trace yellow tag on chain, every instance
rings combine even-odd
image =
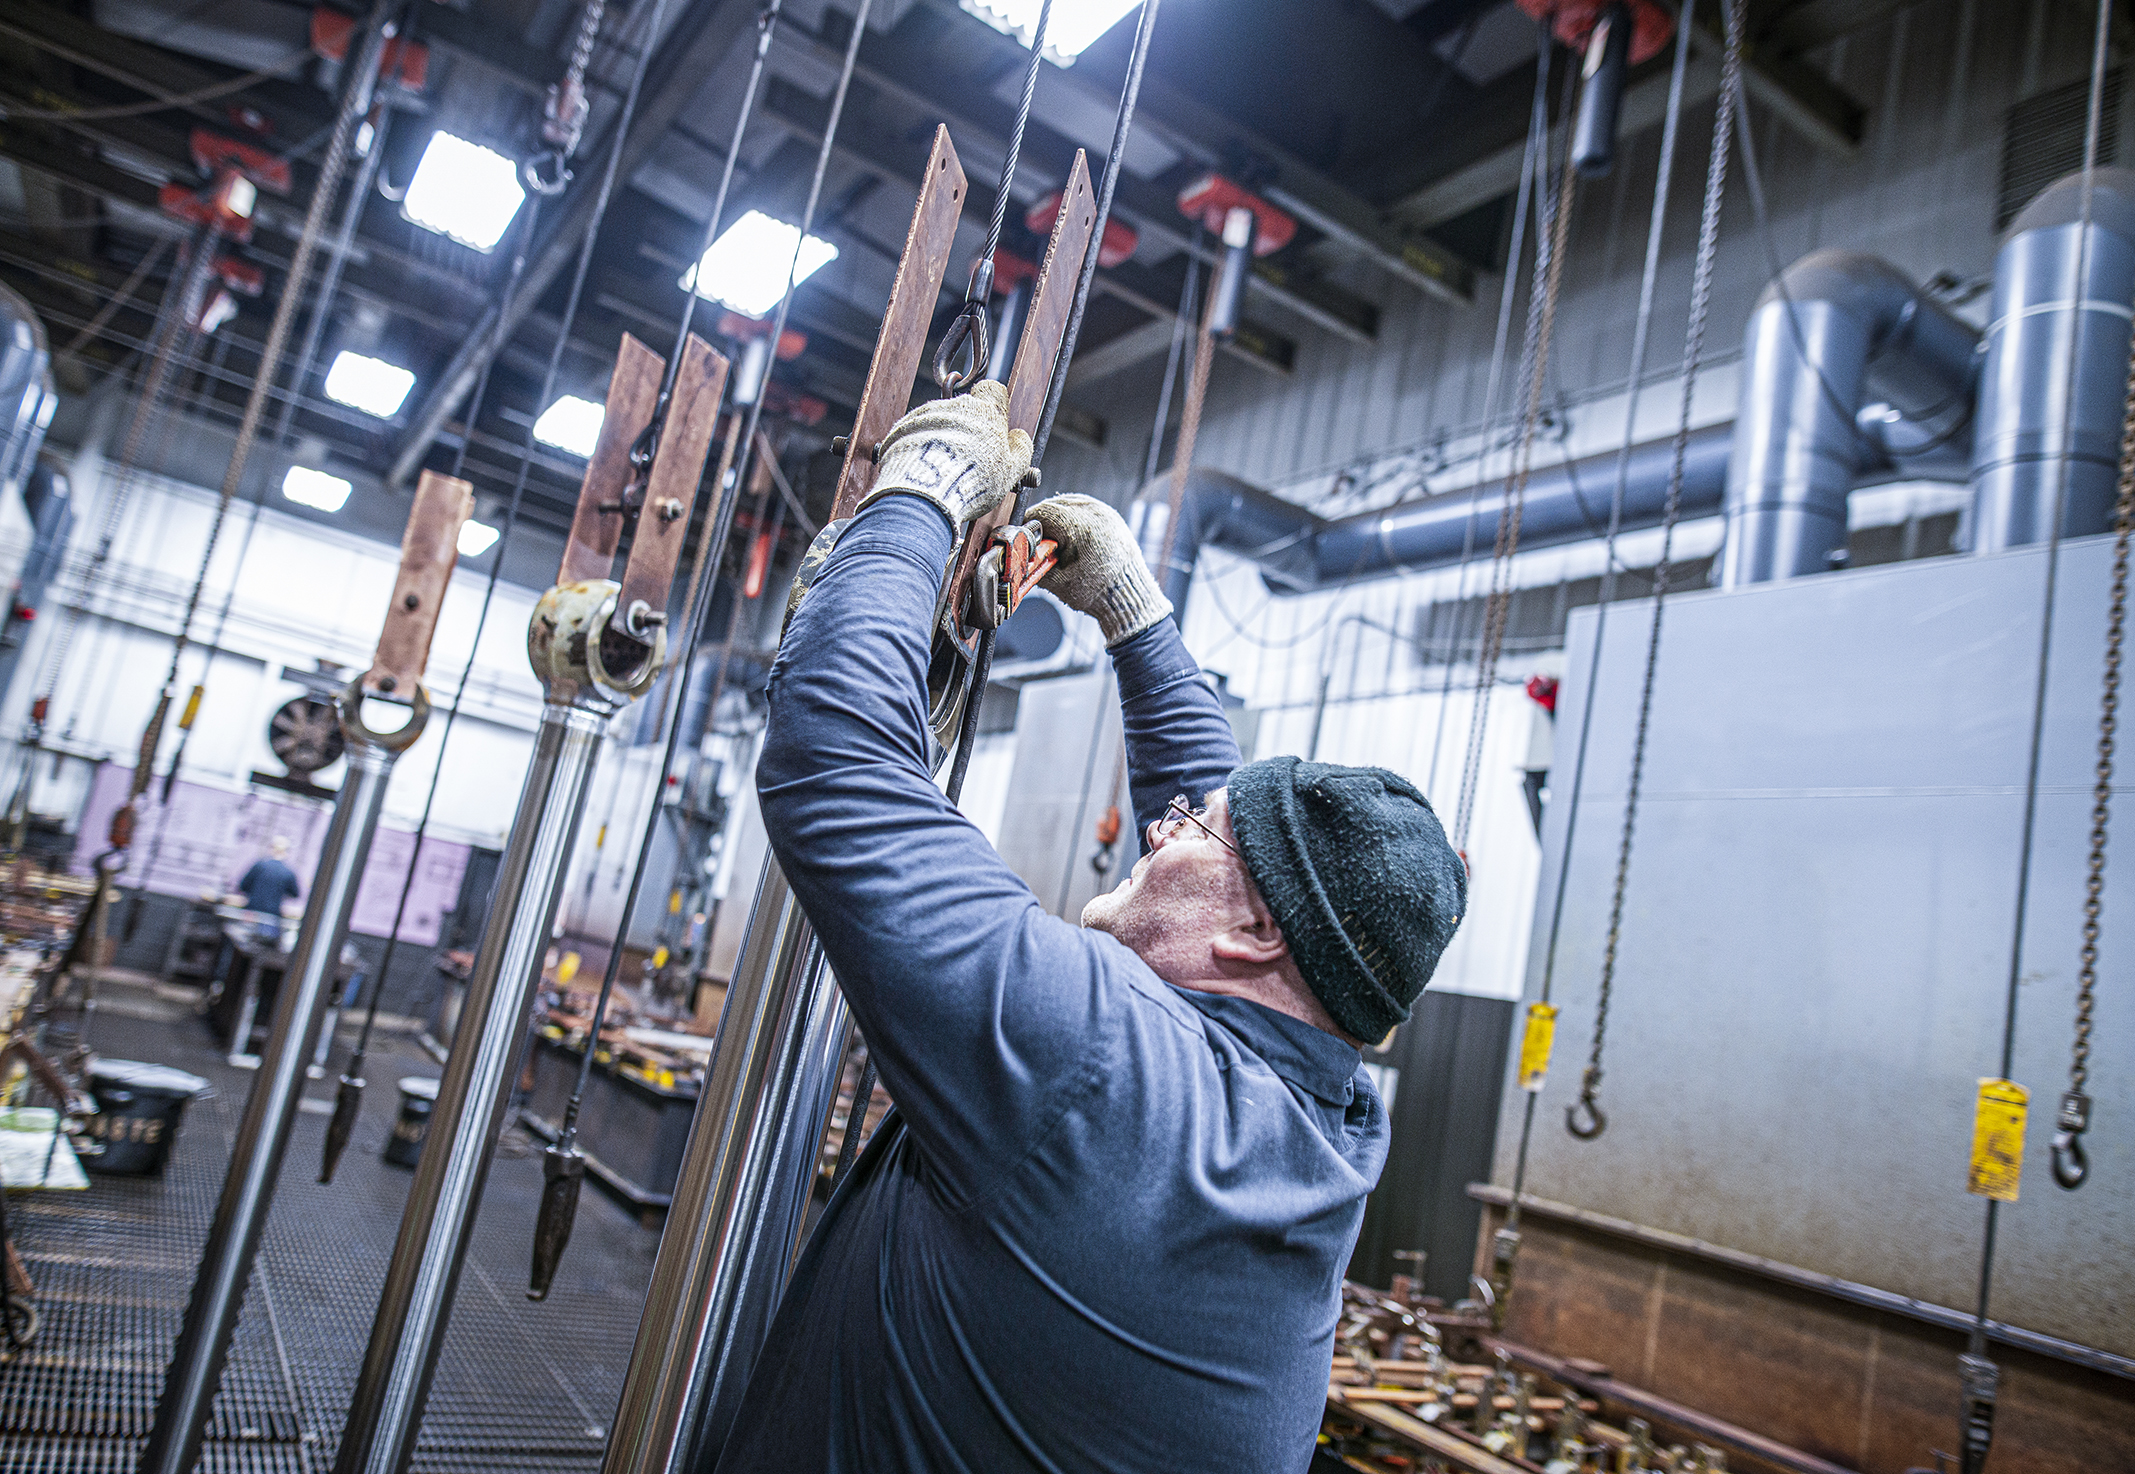
[[[1543,1088],[1553,1047],[1555,1022],[1559,1009],[1551,1004],[1536,1002],[1529,1005],[1519,1056],[1518,1081],[1520,1088],[1537,1093]]]
[[[2029,1092],[2025,1087],[2005,1079],[1983,1077],[1979,1082],[1967,1190],[1974,1194],[2011,1202],[2018,1200]]]

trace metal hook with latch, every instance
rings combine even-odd
[[[2082,1090],[2070,1089],[2061,1097],[2051,1151],[2053,1177],[2059,1186],[2072,1191],[2082,1186],[2088,1178],[2089,1162],[2080,1140],[2089,1126],[2090,1098]]]
[[[567,156],[562,149],[549,149],[533,155],[521,165],[521,176],[528,188],[538,195],[552,197],[562,194],[574,175],[568,164]]]

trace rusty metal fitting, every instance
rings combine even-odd
[[[344,735],[349,742],[382,749],[397,755],[405,751],[419,739],[427,723],[431,710],[430,698],[423,684],[416,681],[410,704],[410,718],[400,729],[382,733],[370,728],[363,722],[361,712],[366,693],[360,677],[345,687],[339,699],[339,718]]]
[[[631,700],[648,688],[664,664],[666,653],[665,629],[654,626],[650,639],[640,645],[649,652],[626,670],[611,670],[603,651],[603,638],[614,614],[621,585],[610,579],[590,579],[557,585],[543,595],[537,605],[528,630],[528,660],[552,699],[571,701],[583,698],[619,702]]]

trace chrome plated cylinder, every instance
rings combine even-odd
[[[604,1474],[678,1474],[708,1467],[723,1443],[795,1258],[808,1194],[838,1080],[847,1013],[803,911],[774,860],[767,861],[684,1155],[603,1468]]]
[[[238,1129],[229,1167],[139,1469],[157,1474],[186,1474],[195,1468],[251,1273],[320,1028],[327,997],[398,751],[361,741],[347,725],[347,769],[321,851],[295,948],[276,1001],[271,1032]]]
[[[565,865],[577,833],[589,778],[613,705],[589,696],[580,704],[551,701],[544,708],[535,748],[497,879],[494,906],[468,983],[462,1008],[334,1466],[336,1474],[397,1474],[408,1466],[493,1152],[502,1129],[528,1029],[530,1003],[548,945]]]

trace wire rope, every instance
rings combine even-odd
[[[2082,325],[2080,306],[2072,327],[2062,391],[2058,475],[2042,580],[2039,642],[2018,852],[2014,908],[1999,1058],[1999,1076],[2006,1081],[2012,1075],[2044,741],[2059,567],[2069,487],[2076,466],[2071,440]],[[1985,1201],[1976,1310],[1959,1367],[1964,1389],[1960,1430],[1961,1474],[1979,1474],[1991,1448],[1999,1369],[1987,1356],[1987,1334],[2001,1199],[1988,1195]],[[2111,0],[2097,0],[2084,145],[2075,282],[2080,290],[2088,274],[2112,7]]]
[[[421,856],[451,738],[467,694],[496,590],[521,510],[534,453],[534,417],[530,417],[522,439],[517,468],[467,654],[446,717],[396,905],[394,919],[371,989],[356,1046],[340,1078],[335,1115],[328,1130],[319,1181],[330,1181],[365,1085],[361,1072],[400,937],[401,927]],[[646,29],[616,121],[589,222],[581,240],[558,331],[545,367],[538,405],[549,403],[578,313],[599,230],[611,201],[625,142],[665,11],[666,0],[652,0]],[[507,308],[520,289],[539,208],[539,192],[530,201],[502,301]],[[489,381],[494,354],[484,359],[454,464],[455,475],[462,469],[475,418]]]
[[[1619,561],[1616,550],[1628,488],[1629,466],[1654,306],[1682,105],[1695,0],[1684,0],[1676,21],[1677,32],[1662,130],[1630,358],[1629,387],[1606,532],[1605,557],[1583,696],[1576,756],[1565,800],[1566,817],[1552,901],[1538,1002],[1550,1007],[1574,840],[1576,836],[1600,666]],[[1540,1082],[1526,1089],[1506,1227],[1517,1235]]]
[[[1648,740],[1666,600],[1669,592],[1674,535],[1679,516],[1695,389],[1702,357],[1734,122],[1741,96],[1746,0],[1726,0],[1721,80],[1702,208],[1684,351],[1682,384],[1662,530],[1661,553],[1654,569],[1651,612],[1640,697],[1588,1063],[1582,1074],[1579,1098],[1566,1112],[1567,1130],[1582,1140],[1594,1139],[1606,1129],[1606,1116],[1598,1104],[1608,1014],[1616,969]]]
[[[38,109],[21,106],[10,100],[0,97],[0,119],[10,122],[50,122],[67,123],[129,118],[175,109],[183,109],[225,97],[267,80],[282,76],[313,55],[308,45],[294,50],[267,66],[187,93],[172,94],[141,103],[78,108]],[[44,49],[40,41],[32,40],[30,44]]]

